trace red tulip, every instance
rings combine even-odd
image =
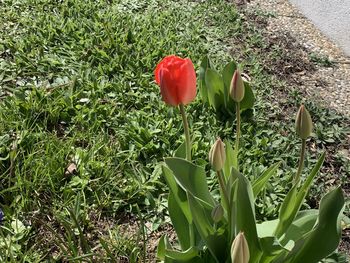
[[[173,106],[177,106],[180,104],[187,104],[194,100],[196,93],[196,75],[192,61],[188,58],[183,59],[174,55],[171,55],[164,58],[157,66],[155,70],[155,78],[157,83],[160,87],[160,89],[163,101],[168,104]]]

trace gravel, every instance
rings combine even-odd
[[[253,10],[259,10],[269,15],[267,29],[272,34],[289,34],[295,39],[304,47],[302,51],[307,56],[312,57],[316,63],[316,69],[312,71],[302,71],[295,74],[294,79],[298,80],[297,82],[301,89],[305,90],[305,99],[311,99],[315,100],[324,106],[332,109],[345,116],[350,117],[350,58],[334,43],[324,35],[308,20],[303,15],[300,11],[286,0],[254,0],[247,4],[246,8]],[[295,83],[291,85],[295,86]]]

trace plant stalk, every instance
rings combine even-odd
[[[295,177],[294,183],[297,184],[299,182],[302,170],[303,170],[304,164],[305,155],[306,145],[306,139],[302,139],[302,143],[300,157],[298,169]]]
[[[185,105],[181,104],[179,106],[182,118],[184,129],[186,145],[186,159],[189,161],[191,161],[191,144],[189,128],[188,122],[184,106]]]
[[[223,174],[220,169],[217,173],[219,184],[221,189],[224,206],[227,212],[229,229],[228,230],[229,237],[230,239],[232,234],[231,215],[231,209],[228,194],[226,186],[225,179]]]
[[[241,131],[240,128],[241,124],[240,111],[240,102],[236,102],[236,134],[235,151],[237,152],[237,156],[239,156],[238,155],[240,143],[240,135]],[[238,157],[237,158],[237,169],[239,172],[239,168]]]

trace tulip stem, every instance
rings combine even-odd
[[[228,211],[229,209],[229,203],[228,194],[227,192],[225,180],[222,172],[221,171],[220,169],[218,172],[217,170],[217,174],[220,187],[223,195],[223,199],[224,205],[225,206]]]
[[[231,215],[231,210],[228,193],[227,190],[224,176],[220,169],[217,172],[218,179],[222,194],[223,203],[225,208],[226,208],[229,225],[229,237],[231,240],[232,231],[231,226],[232,228],[231,222],[232,222],[231,218],[232,214]]]
[[[305,153],[306,145],[306,139],[302,139],[302,143],[300,157],[299,164],[295,179],[294,183],[297,184],[299,182],[302,170],[304,166]]]
[[[186,146],[186,159],[189,161],[191,161],[191,144],[189,128],[188,122],[184,106],[185,105],[181,104],[179,106],[183,122],[185,136]]]
[[[237,170],[239,171],[238,159],[238,155],[240,142],[240,128],[241,124],[240,111],[240,102],[236,102],[236,122],[237,120],[236,129],[236,135],[235,150],[237,154]]]

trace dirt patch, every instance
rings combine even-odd
[[[278,1],[272,0],[265,1],[261,0],[256,0],[240,9],[247,28],[253,32],[251,25],[259,29],[256,33],[258,38],[263,41],[257,41],[256,45],[249,43],[251,51],[260,58],[265,71],[277,79],[285,82],[284,90],[276,90],[276,99],[279,105],[283,106],[285,115],[291,116],[291,106],[286,101],[286,94],[297,87],[302,97],[311,99],[320,105],[350,117],[350,79],[348,59],[336,46],[327,39],[291,5],[285,0]],[[322,170],[323,174],[338,175],[325,178],[319,178],[317,184],[326,190],[342,183],[339,175],[346,173],[343,166],[335,156],[342,152],[350,157],[349,140],[341,145],[332,144],[320,146],[328,153]],[[240,59],[245,60],[247,47],[243,45],[248,40],[234,38],[232,52],[234,56],[241,55]],[[339,249],[349,254],[350,248],[349,229],[344,229],[343,238]],[[342,187],[346,197],[350,197],[350,188],[348,183],[343,183]],[[311,207],[319,207],[319,198],[309,199]],[[316,142],[311,142],[310,150],[319,148]],[[344,127],[350,126],[350,122],[345,119]]]

